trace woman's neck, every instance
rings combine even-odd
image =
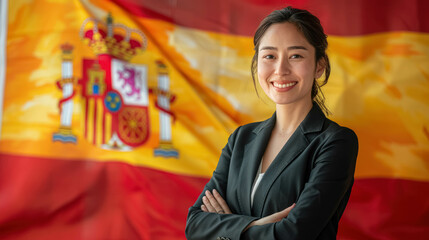
[[[307,115],[311,109],[313,105],[313,101],[307,101],[300,103],[292,104],[276,105],[276,124],[273,130],[276,134],[278,134],[286,136],[290,136],[296,129],[304,119]]]

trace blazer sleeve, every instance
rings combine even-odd
[[[228,239],[239,239],[242,232],[251,222],[257,219],[256,217],[234,214],[225,214],[209,213],[201,211],[202,199],[205,191],[215,189],[225,198],[226,189],[231,156],[234,146],[235,139],[239,128],[229,137],[227,145],[223,149],[216,169],[213,173],[213,175],[209,181],[193,206],[189,208],[186,225],[185,233],[188,240]]]
[[[347,128],[342,128],[321,144],[319,155],[313,161],[313,167],[310,174],[309,179],[297,201],[294,209],[292,209],[287,218],[275,223],[251,227],[243,234],[241,239],[264,239],[268,240],[281,239],[295,240],[296,239],[305,239],[307,240],[316,239],[321,232],[337,211],[341,204],[346,204],[348,200],[348,193],[351,189],[354,179],[354,174],[358,149],[358,142],[357,137],[353,131]]]

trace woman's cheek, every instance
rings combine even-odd
[[[258,78],[259,84],[266,94],[267,94],[268,88],[269,90],[268,82],[265,76],[263,75],[258,75]]]
[[[267,84],[267,80],[269,76],[267,66],[268,65],[262,62],[258,64],[258,78],[261,85],[266,84]]]

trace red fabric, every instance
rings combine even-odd
[[[162,240],[185,239],[184,230],[188,208],[194,203],[208,179],[179,175],[117,162],[103,162],[76,160],[61,160],[0,154],[0,191],[3,195],[0,199],[0,239],[10,240],[33,239],[55,240],[60,239],[128,239],[157,239]],[[338,239],[375,239],[379,240],[406,239],[426,239],[429,228],[429,183],[397,179],[360,179],[356,180],[349,203],[340,223]]]
[[[3,195],[0,199],[0,239],[4,240],[35,239],[53,240],[64,239],[89,239],[93,240],[120,239],[158,239],[162,240],[185,239],[184,233],[187,210],[194,202],[208,179],[183,176],[117,162],[106,162],[62,160],[0,154],[0,191]]]
[[[402,240],[406,239],[419,240],[428,239],[429,227],[429,182],[421,181],[415,181],[400,179],[392,179],[375,178],[371,179],[359,179],[355,181],[350,199],[340,223],[339,234],[339,239],[392,240]]]
[[[160,19],[179,25],[203,30],[242,35],[252,36],[261,20],[272,11],[290,5],[294,7],[306,9],[319,17],[327,34],[349,36],[394,31],[408,31],[429,33],[429,19],[426,14],[429,10],[429,1],[415,0],[397,0],[393,1],[387,0],[380,1],[366,0],[347,1],[325,0],[292,0],[288,1],[278,0],[241,0],[219,1],[199,1],[191,0],[169,1],[137,0],[112,0],[116,4],[134,15],[142,17]]]

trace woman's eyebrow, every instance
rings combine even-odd
[[[260,51],[265,50],[277,50],[277,48],[276,47],[268,46],[264,46],[260,48]]]
[[[290,50],[294,50],[297,49],[308,50],[306,47],[302,46],[291,46],[286,49]]]
[[[298,46],[291,46],[286,49],[289,50],[294,50],[298,49],[305,50],[309,50],[306,47],[297,45]],[[266,50],[278,50],[278,48],[271,46],[264,46],[262,47],[261,47],[259,51]]]

